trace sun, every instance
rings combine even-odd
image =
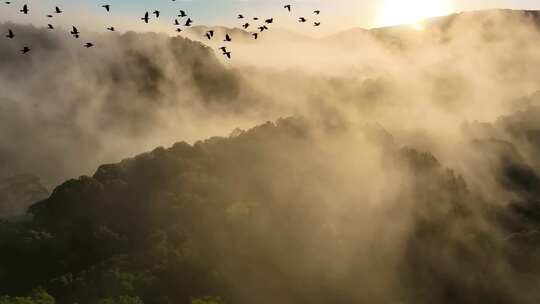
[[[422,29],[422,26],[418,22],[423,19],[431,17],[446,15],[451,13],[451,9],[449,0],[383,0],[383,3],[381,4],[375,26],[380,27],[404,24],[410,24],[417,29]]]

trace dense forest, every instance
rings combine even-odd
[[[168,149],[161,148],[115,164],[101,166],[92,177],[85,176],[68,181],[57,187],[50,197],[30,207],[31,220],[1,223],[0,232],[0,294],[10,295],[0,299],[0,303],[194,303],[470,303],[537,303],[540,293],[533,287],[540,274],[540,206],[540,181],[537,170],[520,153],[518,147],[524,142],[537,151],[540,147],[535,135],[540,129],[529,123],[540,109],[532,108],[489,125],[491,132],[506,130],[515,142],[491,137],[469,141],[471,159],[481,158],[476,169],[487,168],[492,175],[488,179],[507,201],[489,201],[490,196],[455,171],[442,165],[432,154],[401,146],[380,126],[314,122],[301,118],[291,118],[261,125],[248,131],[236,130],[227,138],[213,138],[190,145],[181,141]],[[471,125],[471,129],[487,128]]]

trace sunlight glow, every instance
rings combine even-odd
[[[404,24],[411,24],[416,29],[420,30],[424,28],[417,22],[423,19],[431,17],[446,15],[451,13],[451,8],[449,0],[384,0],[380,7],[375,26],[380,27]]]

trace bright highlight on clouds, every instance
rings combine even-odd
[[[389,26],[401,24],[413,24],[416,28],[421,29],[421,25],[417,24],[418,21],[426,18],[450,14],[452,12],[452,8],[448,0],[384,0],[380,6],[378,15],[375,26],[378,27]]]

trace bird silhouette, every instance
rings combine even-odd
[[[224,55],[229,59],[231,59],[231,52],[224,52],[223,55]]]
[[[284,8],[288,10],[290,13],[291,11],[291,5],[289,4],[287,5],[285,5]]]
[[[257,40],[259,35],[258,33],[252,33],[252,37],[253,36],[255,40]]]
[[[30,52],[31,49],[28,47],[26,46],[25,45],[21,51],[22,54],[26,54],[26,53]]]
[[[57,5],[55,8],[55,13],[59,14],[63,12],[61,10]]]
[[[227,42],[231,42],[232,40],[230,36],[228,35],[230,34],[226,34],[224,41]]]
[[[181,17],[186,17],[187,15],[185,11],[181,10],[180,11],[180,15],[177,16],[179,17],[183,18]]]
[[[214,34],[214,30],[209,30],[208,32],[207,30],[206,37],[210,40],[213,38]]]
[[[191,25],[193,22],[194,21],[190,18],[188,18],[185,24],[185,26],[189,26],[187,27],[191,26]]]
[[[106,9],[107,12],[110,12],[110,5],[106,4],[108,5],[102,5],[102,7]]]
[[[115,28],[113,27],[108,27],[107,30],[111,31],[115,31]]]
[[[177,18],[176,20],[175,18],[174,25],[179,26],[180,24]]]
[[[144,16],[144,17],[141,18],[141,20],[142,20],[146,23],[150,22],[149,21],[149,14],[147,11]]]
[[[19,11],[22,12],[24,14],[28,14],[29,10],[27,5],[25,4],[21,10]]]
[[[241,26],[245,29],[246,29],[251,25],[249,23],[245,23],[245,24]]]
[[[302,23],[307,21],[307,19],[303,17],[300,17],[299,20],[299,22],[303,22]]]
[[[180,28],[178,28],[177,27],[176,32],[182,32],[182,29]]]
[[[5,36],[8,38],[13,39],[15,36],[12,30],[10,29],[8,29],[8,34]]]
[[[152,13],[157,17],[155,18],[159,18],[160,14],[160,11],[156,10]]]
[[[87,44],[86,42],[84,46],[87,48],[90,48],[94,46],[93,43],[89,42],[87,42]]]
[[[269,18],[271,19],[267,19],[266,18],[265,23],[269,24],[273,23],[273,18]]]
[[[314,22],[314,26],[318,27],[319,26],[322,24],[319,22]]]
[[[320,10],[316,10],[315,9],[314,14],[319,15],[320,14]]]
[[[227,52],[227,48],[223,46],[223,47],[218,48],[224,53]]]
[[[240,19],[244,19],[244,16],[242,14],[238,14],[237,18]]]
[[[76,27],[74,26],[73,25],[72,30],[70,33],[76,38],[79,38],[80,37],[80,33]]]
[[[54,28],[52,24],[48,24],[48,29],[52,29],[50,30],[54,29]]]

